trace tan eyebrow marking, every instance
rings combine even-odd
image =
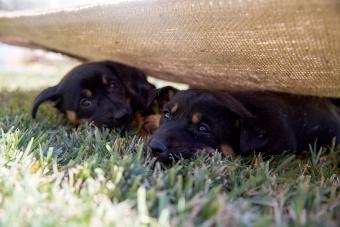
[[[197,112],[193,114],[192,117],[192,122],[194,123],[198,123],[202,118],[202,113],[199,113]]]
[[[220,146],[220,150],[223,155],[228,158],[234,158],[235,154],[234,149],[233,151],[232,147],[227,144],[223,144]]]
[[[88,89],[84,89],[83,91],[82,89],[82,93],[85,97],[89,97],[88,98],[93,96],[92,92],[90,92],[92,91]]]
[[[240,127],[240,123],[239,120],[236,120],[235,123],[235,127],[238,128]]]
[[[105,73],[103,76],[102,74],[102,82],[104,85],[108,85],[107,75],[106,77]]]
[[[176,103],[171,109],[171,113],[175,113],[177,111],[178,107],[178,103]]]

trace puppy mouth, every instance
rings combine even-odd
[[[122,133],[126,131],[129,127],[131,122],[131,117],[130,115],[123,118],[118,121],[113,120],[113,119],[102,121],[96,121],[94,118],[92,121],[93,123],[96,127],[105,128],[112,130],[116,130],[120,133]]]
[[[214,148],[203,146],[205,147],[177,147],[169,150],[169,157],[172,159],[176,160],[185,159],[189,159],[193,158],[198,155],[201,154],[205,155],[209,155],[209,156],[215,153],[216,153],[216,149],[212,149]]]

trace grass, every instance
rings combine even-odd
[[[0,226],[190,226],[336,226],[340,224],[340,188],[339,177],[340,149],[317,150],[312,149],[303,156],[287,155],[274,156],[264,159],[260,156],[238,157],[233,160],[224,159],[218,154],[211,157],[201,156],[192,161],[182,161],[171,167],[164,167],[142,151],[143,141],[133,134],[121,139],[117,134],[85,125],[77,129],[70,127],[52,108],[45,105],[39,113],[37,121],[30,118],[31,102],[38,91],[8,91],[2,90],[0,97]]]

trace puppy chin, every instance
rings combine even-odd
[[[217,152],[217,150],[211,147],[204,146],[206,147],[184,147],[169,149],[169,150],[166,154],[156,155],[155,155],[158,161],[169,164],[182,159],[190,159],[194,158],[198,155],[201,154],[211,156]]]
[[[162,154],[153,154],[157,159],[159,161],[166,164],[170,164],[180,160],[183,159],[190,159],[194,157],[197,151],[197,149],[192,148],[180,147],[176,148],[171,148],[166,152]]]

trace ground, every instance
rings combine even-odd
[[[233,160],[221,158],[219,154],[209,157],[200,156],[191,161],[182,161],[171,167],[163,166],[142,152],[143,140],[131,133],[123,138],[114,133],[97,129],[87,125],[76,129],[69,125],[50,107],[46,105],[39,111],[37,120],[31,119],[30,112],[32,100],[41,87],[54,84],[57,79],[47,74],[35,76],[1,72],[0,77],[0,169],[0,226],[153,226],[289,226],[340,226],[340,184],[339,177],[340,149],[309,150],[303,155],[285,155],[262,158],[261,155],[246,157],[237,157]],[[8,86],[21,85],[19,90],[8,90]]]

